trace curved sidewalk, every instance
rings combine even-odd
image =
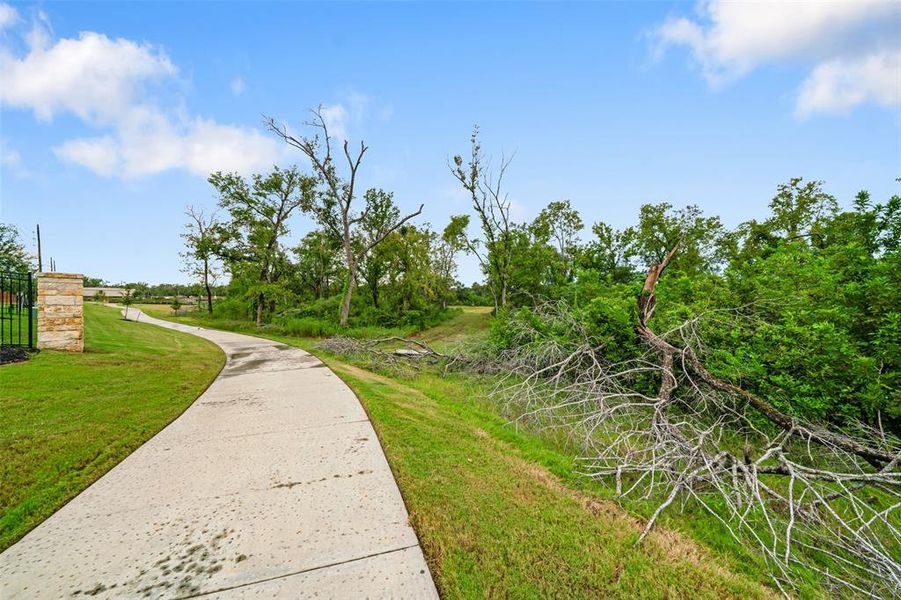
[[[353,392],[316,358],[300,349],[255,337],[159,321],[132,309],[128,317],[207,338],[224,349],[228,362],[213,384],[176,420],[0,556],[0,598],[193,598],[306,598],[438,598],[401,497],[372,426]]]

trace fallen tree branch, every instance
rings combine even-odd
[[[860,425],[854,433],[823,424],[811,423],[777,409],[772,403],[711,373],[703,361],[701,326],[705,319],[742,319],[738,311],[716,311],[698,316],[660,335],[648,323],[657,305],[656,284],[676,254],[677,246],[657,265],[651,265],[638,301],[637,333],[648,349],[647,353],[613,365],[603,361],[604,352],[570,308],[559,304],[537,305],[530,320],[511,317],[512,347],[494,357],[494,372],[502,374],[495,393],[512,419],[541,429],[553,426],[581,439],[583,451],[579,461],[583,473],[593,478],[610,478],[618,496],[659,499],[636,543],[646,538],[663,512],[694,502],[716,518],[733,538],[758,550],[780,591],[798,589],[798,573],[807,570],[819,573],[828,586],[875,598],[901,595],[901,536],[898,525],[901,508],[901,451],[898,440],[883,431]],[[556,332],[546,336],[542,329]]]

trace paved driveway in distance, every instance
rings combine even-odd
[[[437,598],[437,594],[398,489],[367,415],[350,389],[316,358],[297,348],[259,338],[159,321],[131,308],[128,317],[204,337],[223,347],[229,360],[210,388],[179,418],[0,556],[0,599],[41,598],[305,598]]]

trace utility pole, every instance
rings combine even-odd
[[[38,223],[36,227],[37,243],[37,251],[38,269],[38,273],[43,271],[42,267],[41,246],[40,227]]]

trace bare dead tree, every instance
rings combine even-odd
[[[345,139],[342,146],[343,154],[346,164],[346,176],[341,177],[338,173],[333,154],[332,140],[320,107],[312,110],[313,119],[305,124],[318,132],[312,137],[296,137],[288,133],[286,126],[277,122],[271,117],[265,117],[264,122],[268,130],[309,158],[323,188],[317,200],[306,208],[332,235],[341,240],[348,269],[344,295],[340,315],[340,323],[343,327],[347,324],[352,296],[356,282],[360,259],[406,222],[422,213],[424,204],[418,210],[388,224],[372,238],[365,241],[360,252],[354,248],[354,227],[366,218],[366,211],[354,212],[353,205],[356,195],[357,175],[364,156],[368,148],[361,140],[359,150],[351,151],[349,142]]]
[[[471,148],[468,164],[464,167],[463,158],[458,155],[453,157],[453,164],[449,165],[451,172],[470,196],[473,208],[479,218],[484,240],[472,239],[463,232],[462,243],[467,252],[475,255],[487,277],[488,284],[493,296],[496,314],[499,307],[505,307],[507,303],[512,260],[512,223],[510,215],[510,201],[503,189],[504,176],[512,160],[502,157],[496,177],[492,174],[489,161],[484,158],[478,140],[478,127],[475,127],[470,140]]]
[[[874,598],[901,596],[901,450],[898,440],[884,430],[857,423],[843,429],[806,421],[777,409],[771,402],[713,374],[705,365],[704,325],[709,322],[734,323],[741,311],[709,311],[660,334],[649,325],[657,302],[655,291],[659,279],[678,249],[677,243],[659,263],[650,266],[638,303],[637,334],[647,347],[646,353],[623,363],[606,364],[602,350],[568,308],[548,303],[535,309],[550,328],[571,332],[569,336],[547,339],[526,320],[513,323],[516,349],[498,357],[498,371],[506,374],[496,392],[513,418],[543,427],[563,427],[578,434],[584,449],[579,461],[588,476],[608,480],[618,495],[657,499],[657,505],[636,543],[641,543],[664,511],[693,502],[718,520],[733,538],[756,549],[769,567],[775,585],[786,595],[797,588],[800,572],[815,573],[834,588]],[[657,382],[650,393],[648,382]]]

